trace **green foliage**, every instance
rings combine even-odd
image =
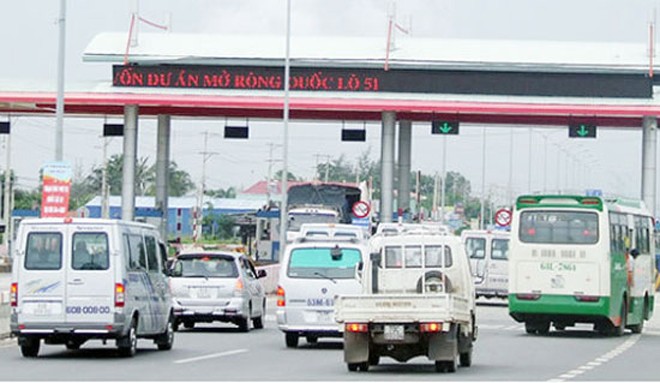
[[[236,194],[236,190],[234,187],[230,187],[226,189],[218,188],[220,189],[211,190],[207,190],[205,191],[205,195],[215,198],[236,198],[237,192]]]
[[[155,164],[151,166],[148,165],[148,158],[142,157],[136,161],[135,173],[136,185],[135,194],[138,196],[155,196],[156,187]],[[182,196],[193,190],[195,186],[189,173],[178,168],[176,162],[172,161],[169,165],[169,189],[168,191],[170,196]],[[109,188],[110,195],[121,195],[123,171],[123,156],[119,154],[114,154],[107,162],[107,173],[106,177]],[[85,182],[89,184],[90,189],[94,190],[96,194],[100,195],[102,183],[103,165],[98,165],[93,168],[92,173],[87,178]]]
[[[291,172],[287,172],[287,181],[301,181],[304,179],[300,178],[299,178],[292,173]],[[274,175],[272,179],[274,180],[278,180],[278,181],[282,179],[282,175],[283,171],[282,170],[278,170]]]
[[[220,215],[213,213],[209,213],[203,217],[202,221],[204,237],[205,239],[220,240],[225,240],[234,238],[234,228],[236,225],[236,221],[234,217],[227,215]]]

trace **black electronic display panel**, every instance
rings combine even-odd
[[[342,141],[362,142],[366,141],[366,130],[358,129],[342,129]]]
[[[442,94],[464,94],[581,97],[644,98],[652,98],[652,82],[645,73],[544,72],[536,71],[454,70],[422,69],[390,69],[386,71],[380,68],[292,67],[290,77],[290,91],[338,92],[388,92]],[[122,87],[179,88],[257,90],[283,90],[283,67],[271,66],[153,65],[114,65],[113,70],[113,86]]]
[[[225,126],[224,134],[224,138],[239,139],[248,139],[249,135],[249,128],[246,126]]]

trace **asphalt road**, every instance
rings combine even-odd
[[[274,308],[271,300],[265,329],[240,334],[234,326],[223,324],[205,325],[176,333],[174,350],[160,351],[148,340],[140,340],[138,353],[132,360],[118,357],[113,341],[104,346],[98,341],[88,342],[78,351],[68,351],[62,346],[43,345],[37,360],[22,358],[14,340],[0,341],[0,376],[3,380],[60,381],[107,380],[118,381],[323,381],[361,380],[392,381],[435,381],[440,380],[463,381],[637,381],[659,380],[656,369],[660,338],[660,319],[650,323],[641,336],[628,333],[620,338],[599,337],[588,326],[562,332],[552,332],[547,336],[532,336],[525,334],[523,326],[508,318],[506,306],[480,305],[478,309],[479,337],[475,346],[473,367],[460,369],[454,374],[437,374],[432,364],[424,358],[417,358],[403,364],[388,358],[381,358],[381,363],[366,373],[358,372],[349,373],[343,361],[342,343],[336,340],[322,340],[312,346],[302,340],[298,349],[287,349],[274,321]]]

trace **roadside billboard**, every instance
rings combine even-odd
[[[47,162],[42,169],[42,191],[41,214],[41,218],[50,217],[64,217],[68,215],[69,207],[69,202],[72,173],[72,169],[70,164],[66,162]]]

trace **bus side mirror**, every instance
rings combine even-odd
[[[635,248],[630,251],[630,255],[634,258],[636,258],[639,254],[639,250],[636,248]]]

